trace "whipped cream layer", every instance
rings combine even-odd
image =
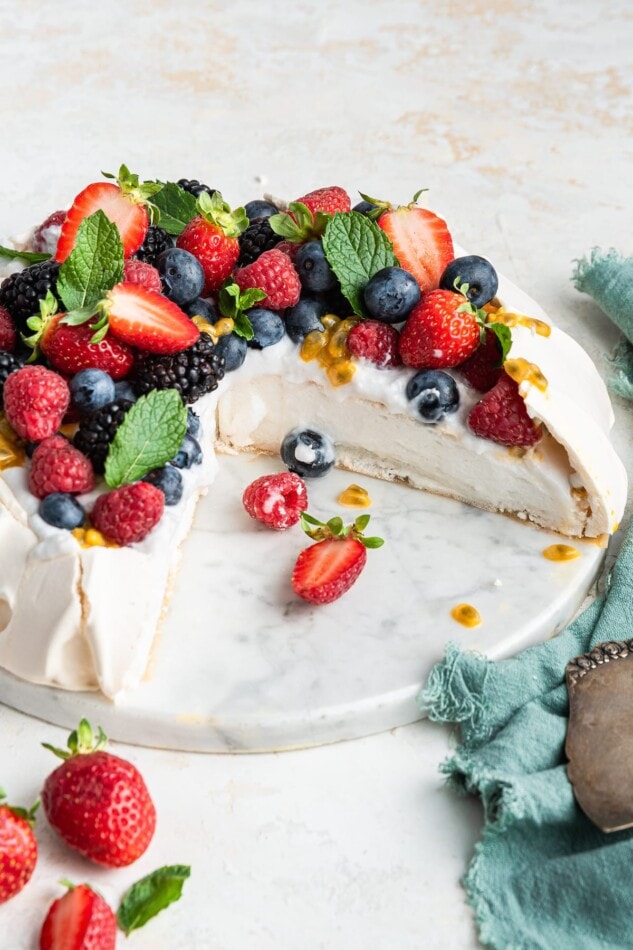
[[[626,473],[608,438],[614,419],[606,388],[590,358],[574,340],[555,327],[547,338],[526,327],[512,327],[512,358],[522,357],[539,366],[549,382],[544,393],[526,381],[520,385],[530,415],[545,424],[545,436],[535,448],[520,454],[472,434],[466,424],[468,413],[481,396],[458,379],[460,409],[434,426],[423,423],[404,393],[414,370],[381,370],[362,359],[350,384],[333,389],[318,362],[305,363],[289,337],[263,351],[250,350],[244,366],[224,379],[217,390],[195,405],[202,422],[203,464],[183,473],[184,494],[180,504],[166,508],[161,522],[143,542],[123,549],[81,548],[71,533],[47,526],[37,514],[38,501],[28,490],[26,469],[8,469],[0,479],[0,665],[25,680],[73,690],[98,689],[113,699],[139,684],[147,668],[157,628],[179,561],[179,548],[190,530],[198,498],[213,481],[217,468],[214,433],[220,450],[278,452],[282,436],[297,425],[316,426],[335,439],[338,464],[367,475],[396,479],[482,507],[511,513],[573,536],[596,536],[615,531],[626,501]],[[511,283],[501,278],[498,296],[504,307],[550,322],[539,306]],[[90,508],[93,497],[80,499]]]

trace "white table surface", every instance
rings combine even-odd
[[[617,335],[587,298],[580,297],[570,285],[571,260],[597,243],[633,253],[630,219],[633,14],[628,3],[575,2],[371,2],[200,2],[186,6],[165,0],[112,0],[108,4],[0,0],[0,232],[18,232],[65,203],[87,182],[124,162],[145,177],[198,177],[223,190],[232,202],[248,200],[265,189],[289,197],[332,182],[404,202],[421,186],[432,187],[429,204],[446,215],[459,243],[489,257],[583,343],[603,370]],[[436,768],[449,749],[448,731],[427,722],[378,736],[304,752],[237,757],[166,753],[136,748],[119,749],[141,767],[157,803],[160,824],[150,850],[135,867],[112,873],[94,868],[59,845],[40,818],[40,859],[33,881],[20,896],[0,909],[0,950],[31,949],[59,877],[91,881],[114,903],[129,883],[161,863],[192,863],[193,872],[181,902],[129,939],[129,947],[226,950],[468,948],[476,945],[474,926],[458,882],[477,840],[481,817],[479,805],[446,792]],[[34,799],[54,760],[38,742],[63,743],[65,733],[0,706],[0,781],[16,802]],[[617,401],[616,443],[633,473],[632,415]]]

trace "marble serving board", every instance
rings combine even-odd
[[[114,704],[95,693],[75,693],[27,684],[0,670],[0,693],[5,704],[71,729],[83,715],[102,727],[112,739],[143,745],[206,752],[244,752],[292,749],[359,737],[409,723],[419,718],[415,695],[449,640],[496,658],[506,657],[559,631],[573,615],[599,571],[605,551],[592,542],[575,543],[582,556],[566,563],[549,562],[541,552],[562,538],[513,519],[471,508],[449,499],[337,470],[309,483],[310,512],[323,519],[338,514],[353,519],[359,510],[345,509],[336,502],[341,491],[353,481],[366,487],[372,500],[370,532],[386,538],[383,548],[369,551],[366,569],[350,592],[334,604],[314,608],[295,597],[289,583],[295,558],[307,540],[298,526],[285,533],[269,531],[248,518],[241,507],[242,490],[254,478],[281,467],[277,459],[221,457],[219,477],[199,506],[193,529],[182,550],[181,568],[147,676],[140,687]],[[453,620],[449,611],[461,601],[474,605],[483,617],[481,626],[469,630]]]

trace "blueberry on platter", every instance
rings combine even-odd
[[[334,445],[328,436],[313,429],[297,427],[289,432],[283,439],[280,451],[282,460],[289,470],[303,478],[320,477],[324,476],[334,464],[335,458]]]

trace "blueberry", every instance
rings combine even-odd
[[[411,401],[417,400],[417,410],[425,423],[434,423],[438,421],[446,414],[455,412],[459,405],[459,392],[454,379],[447,373],[440,370],[428,369],[416,373],[409,381],[406,388],[406,396]]]
[[[90,368],[81,371],[74,375],[69,384],[73,405],[81,412],[91,412],[101,408],[115,399],[115,384],[109,374],[99,369]]]
[[[289,470],[304,478],[321,477],[326,474],[333,465],[335,460],[334,445],[329,437],[312,429],[303,429],[299,427],[290,431],[283,439],[280,450],[281,458]]]
[[[126,380],[120,380],[115,383],[115,394],[114,401],[126,400],[132,402],[137,402],[138,397],[131,383]]]
[[[327,260],[320,240],[314,240],[301,246],[295,258],[295,267],[304,289],[313,292],[322,292],[334,289],[337,285],[337,279]]]
[[[376,205],[368,201],[362,200],[355,205],[352,210],[364,215],[368,215],[368,214],[376,209]]]
[[[203,268],[197,259],[187,251],[180,248],[175,247],[166,250],[157,258],[156,265],[160,275],[165,296],[179,306],[189,303],[199,297],[204,287],[205,279]]]
[[[187,433],[196,439],[200,435],[201,424],[199,416],[195,413],[191,407],[188,407],[187,418]]]
[[[187,315],[191,317],[196,316],[201,316],[211,323],[215,323],[221,317],[213,303],[209,300],[198,297],[194,300],[183,305],[182,308]]]
[[[258,199],[249,202],[243,207],[250,222],[251,222],[259,218],[267,218],[278,213],[278,208],[270,202]]]
[[[468,283],[467,297],[477,307],[481,307],[492,300],[497,292],[498,286],[498,276],[492,264],[486,259],[476,255],[468,255],[453,260],[445,269],[440,279],[440,287],[444,289],[455,290],[455,280],[460,285]]]
[[[275,344],[281,340],[285,334],[285,324],[279,313],[259,307],[255,307],[245,312],[252,325],[254,335],[252,339],[248,341],[248,346],[257,349],[261,349]]]
[[[170,463],[180,469],[189,469],[195,464],[200,464],[202,461],[202,450],[200,445],[196,439],[187,433],[184,437],[180,449]]]
[[[292,341],[296,343],[301,343],[307,334],[315,330],[323,331],[324,329],[321,318],[329,311],[324,301],[307,296],[300,299],[296,305],[286,310],[285,315],[285,328]]]
[[[216,352],[225,359],[225,372],[230,372],[239,368],[243,363],[245,359],[247,351],[247,341],[243,338],[234,333],[220,337],[216,345]]]
[[[152,470],[144,476],[142,480],[151,484],[160,489],[163,493],[165,497],[165,505],[170,506],[176,505],[181,499],[183,492],[182,476],[180,470],[169,464],[161,468]]]
[[[40,503],[38,511],[41,518],[47,523],[55,527],[72,530],[83,525],[85,520],[85,512],[81,504],[72,495],[60,492],[48,494]]]
[[[403,322],[408,316],[421,297],[420,289],[416,280],[408,271],[396,266],[390,266],[380,270],[371,278],[365,287],[363,297],[368,311],[373,318],[392,324]]]

